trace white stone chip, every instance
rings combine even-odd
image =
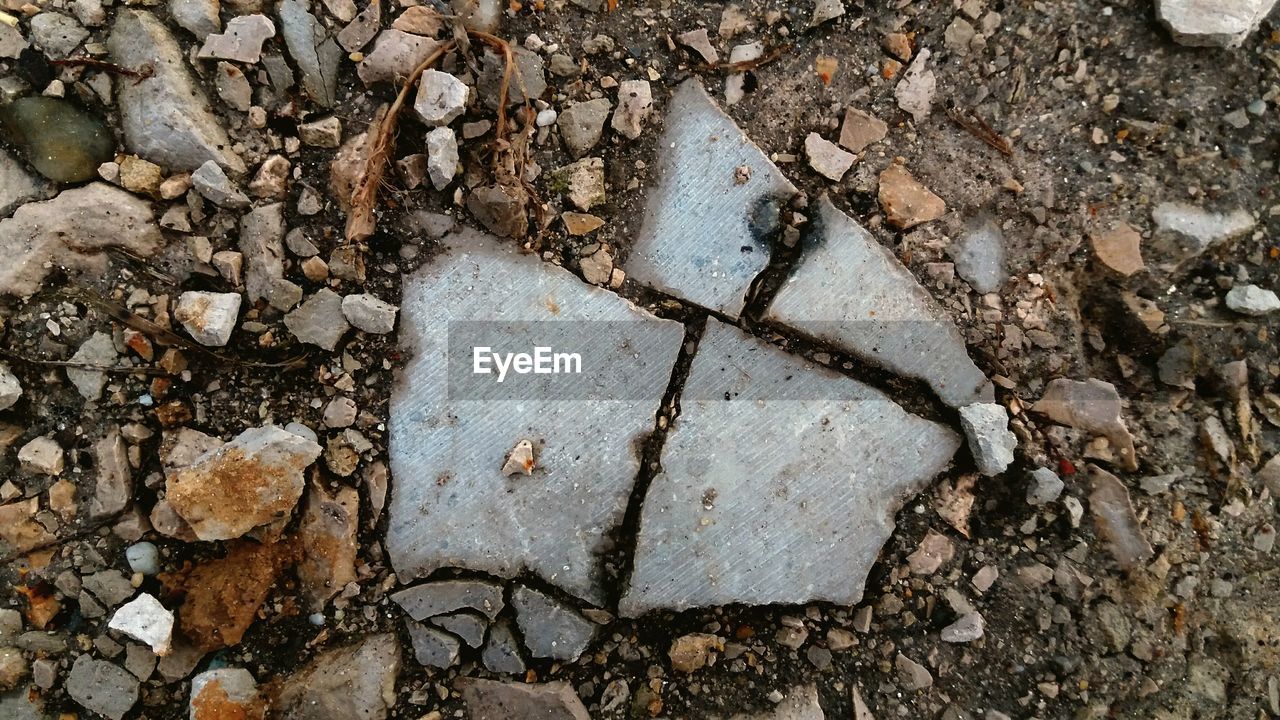
[[[386,334],[394,330],[398,308],[370,294],[365,293],[345,296],[342,300],[341,306],[343,314],[351,325],[361,331],[373,334]]]
[[[1227,294],[1225,300],[1228,308],[1240,314],[1252,316],[1262,316],[1280,310],[1280,299],[1274,291],[1261,288],[1255,285],[1241,285],[1233,287]]]
[[[239,293],[218,293],[198,291],[185,291],[180,297],[174,309],[174,316],[195,340],[205,346],[216,347],[225,346],[236,326],[242,298]]]
[[[414,104],[414,110],[422,121],[431,126],[444,126],[462,114],[465,109],[469,91],[467,85],[453,75],[432,69],[423,72],[419,80],[418,90]]]
[[[136,598],[118,609],[109,622],[109,628],[123,633],[148,645],[157,656],[169,655],[174,623],[174,614],[163,606],[157,599],[143,592]]]
[[[23,393],[23,389],[18,378],[12,372],[7,364],[0,363],[0,410],[7,410],[17,403]]]
[[[1004,471],[1013,461],[1018,438],[1008,429],[1008,412],[1002,405],[991,403],[975,403],[960,408],[961,423],[966,433],[970,450],[981,473],[988,476],[995,476]]]

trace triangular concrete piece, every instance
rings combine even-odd
[[[608,533],[622,521],[639,466],[639,445],[652,428],[684,336],[682,324],[657,318],[611,292],[585,284],[574,275],[482,233],[467,229],[443,240],[450,249],[405,280],[399,332],[410,359],[397,378],[390,405],[390,461],[393,477],[386,548],[402,583],[451,566],[512,578],[527,569],[572,594],[598,605],[604,603],[598,556],[606,547]],[[581,373],[510,375],[499,385],[492,374],[474,375],[471,359],[477,345],[504,352],[530,352],[537,344],[582,354]],[[525,440],[533,444],[535,464],[528,472],[503,473],[510,452]]]
[[[894,512],[950,462],[961,441],[949,428],[910,414],[879,391],[797,357],[713,319],[709,320],[680,398],[681,411],[663,447],[660,474],[654,478],[645,497],[632,575],[619,609],[623,616],[634,617],[656,609],[680,610],[731,604],[802,604],[818,600],[853,606],[862,596],[865,579],[894,526]]]
[[[680,85],[672,98],[658,149],[657,182],[648,195],[642,229],[624,268],[631,279],[696,304],[736,318],[741,312],[752,281],[770,262],[769,238],[778,232],[780,207],[798,192],[760,149],[749,140],[728,115],[719,108],[695,78]]]
[[[964,340],[954,324],[905,266],[854,220],[834,206],[826,196],[822,197],[801,259],[764,314],[766,321],[788,326],[804,334],[871,361],[901,375],[925,381],[946,404],[957,407],[976,402],[991,402],[995,394],[992,385],[969,357]]]

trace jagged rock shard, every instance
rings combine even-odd
[[[770,248],[767,237],[778,229],[780,206],[796,194],[797,190],[712,100],[696,79],[683,83],[674,93],[659,146],[657,184],[649,194],[642,230],[624,269],[632,279],[735,318],[742,310],[751,281],[768,265]]]
[[[447,580],[427,583],[399,591],[392,595],[392,599],[415,620],[421,621],[431,617],[469,608],[481,612],[492,621],[503,608],[502,587],[496,583],[480,580]]]
[[[824,196],[819,201],[816,227],[791,278],[783,284],[764,315],[767,321],[789,326],[820,341],[829,343],[908,377],[925,381],[944,402],[954,407],[994,400],[993,387],[969,357],[962,336],[947,316],[908,270],[853,219],[839,210]]]
[[[517,612],[517,623],[520,628],[526,646],[534,657],[547,658],[572,662],[576,661],[592,640],[598,627],[571,607],[556,600],[548,595],[528,587],[518,586],[512,594],[512,603]]]
[[[709,320],[681,397],[681,411],[662,451],[662,472],[653,481],[644,503],[633,573],[619,609],[623,616],[634,617],[655,609],[683,609],[730,604],[801,604],[817,600],[852,606],[861,598],[865,578],[894,525],[893,511],[948,464],[961,441],[950,429],[910,414],[876,390],[785,353],[718,321]]]
[[[1206,46],[1239,47],[1276,5],[1277,0],[1158,0],[1157,5],[1157,17],[1169,30],[1175,41],[1183,45]]]
[[[1129,571],[1137,569],[1154,555],[1153,549],[1143,533],[1131,502],[1129,492],[1123,483],[1113,475],[1095,466],[1089,466],[1092,488],[1089,498],[1089,505],[1094,518],[1097,533],[1120,566]]]
[[[452,249],[406,282],[400,329],[412,359],[400,376],[391,401],[390,456],[393,475],[401,479],[392,490],[386,546],[399,578],[406,581],[444,567],[461,567],[510,578],[526,568],[573,594],[600,605],[604,596],[597,578],[597,558],[608,532],[622,520],[639,464],[637,443],[650,430],[684,336],[681,324],[656,318],[607,291],[586,285],[567,271],[545,264],[480,232],[468,229],[443,240]],[[554,345],[557,352],[579,352],[584,360],[581,374],[509,375],[503,385],[492,381],[497,376],[472,374],[473,346],[491,345],[494,352],[531,352],[535,345]],[[509,452],[521,438],[533,440],[538,462],[531,476],[501,473]]]
[[[394,633],[369,636],[360,643],[327,651],[315,658],[308,666],[286,678],[279,684],[271,709],[271,717],[283,720],[384,720],[396,702],[396,683],[401,665],[401,649]]]

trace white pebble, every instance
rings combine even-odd
[[[159,549],[152,542],[139,542],[126,549],[126,558],[130,568],[133,572],[140,573],[146,576],[152,576],[158,574],[160,567]]]

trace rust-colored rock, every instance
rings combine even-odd
[[[908,229],[922,223],[938,219],[945,213],[946,205],[942,199],[916,180],[909,171],[895,163],[880,173],[878,199],[887,220],[891,225],[901,229]]]
[[[303,595],[312,611],[321,611],[329,599],[349,583],[356,580],[355,564],[357,551],[357,534],[359,518],[359,494],[354,488],[341,487],[334,496],[317,486],[312,486],[308,496],[299,536],[302,558],[297,570]]]
[[[296,551],[290,544],[262,545],[248,541],[233,543],[226,557],[207,562],[180,573],[162,575],[160,579],[168,590],[186,594],[178,613],[179,631],[201,650],[210,651],[239,644],[280,574],[296,560]]]
[[[55,536],[33,518],[39,510],[39,501],[37,497],[0,506],[0,561],[6,561],[35,549],[54,542]]]

